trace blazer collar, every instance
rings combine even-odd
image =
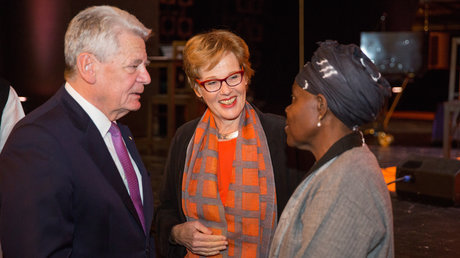
[[[80,141],[83,147],[99,169],[99,170],[118,194],[129,211],[138,222],[140,229],[143,230],[138,216],[132,201],[114,162],[98,129],[86,112],[81,107],[68,93],[62,86],[56,94],[57,99],[62,101],[64,108],[68,109],[69,118],[75,126],[82,132]],[[150,182],[150,178],[142,162],[139,154],[137,150],[131,134],[128,128],[120,123],[118,123],[122,135],[128,150],[136,163],[142,176],[144,203],[144,215],[146,222],[146,228],[149,229],[153,215],[153,206],[152,191]]]
[[[363,146],[364,142],[363,137],[359,131],[353,131],[353,132],[343,137],[333,144],[325,154],[311,167],[308,173],[304,177],[304,179],[310,174],[322,166],[330,160],[339,155],[352,148],[357,147]]]

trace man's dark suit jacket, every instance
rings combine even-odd
[[[34,111],[16,125],[0,156],[0,238],[5,257],[155,257],[153,241],[150,232],[144,233],[134,206],[115,164],[100,133],[88,115],[62,87],[49,101]],[[153,213],[153,199],[150,178],[142,162],[127,126],[119,125],[124,140],[142,175],[144,212],[146,229],[150,229]]]

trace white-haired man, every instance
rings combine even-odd
[[[140,97],[145,85],[150,83],[150,77],[146,69],[147,61],[145,43],[151,32],[131,14],[112,6],[98,6],[85,9],[74,17],[70,23],[65,36],[66,83],[49,101],[26,116],[13,130],[0,157],[0,191],[1,199],[0,222],[0,234],[4,255],[8,257],[151,257],[155,255],[150,229],[153,213],[153,199],[149,176],[136,149],[130,130],[116,121],[129,112],[140,109]]]

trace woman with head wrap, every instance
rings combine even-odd
[[[218,255],[224,257],[268,257],[269,246],[275,230],[278,217],[298,183],[302,180],[303,174],[300,170],[288,168],[286,150],[285,120],[280,116],[262,113],[246,100],[246,94],[250,80],[254,72],[251,68],[248,48],[243,39],[231,32],[223,30],[216,30],[194,36],[186,44],[184,51],[184,68],[189,82],[196,94],[207,105],[207,109],[201,118],[188,122],[178,129],[172,142],[165,170],[165,180],[160,195],[161,204],[156,210],[155,220],[160,251],[165,257],[186,257]]]
[[[385,184],[381,170],[374,155],[369,150],[358,128],[362,124],[373,121],[377,116],[390,92],[390,86],[377,70],[375,66],[361,51],[356,45],[341,45],[334,41],[322,42],[311,59],[298,74],[292,87],[292,103],[286,108],[287,120],[286,131],[288,145],[311,151],[317,160],[310,172],[291,197],[282,214],[271,246],[270,257],[394,257],[392,211],[389,193]]]

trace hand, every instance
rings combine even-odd
[[[221,235],[212,235],[212,231],[206,227],[198,221],[193,221],[191,222],[187,222],[174,226],[171,231],[171,235],[173,240],[177,243],[186,247],[190,251],[195,254],[205,256],[209,256],[218,254],[222,250],[226,250],[228,243],[225,236]]]

